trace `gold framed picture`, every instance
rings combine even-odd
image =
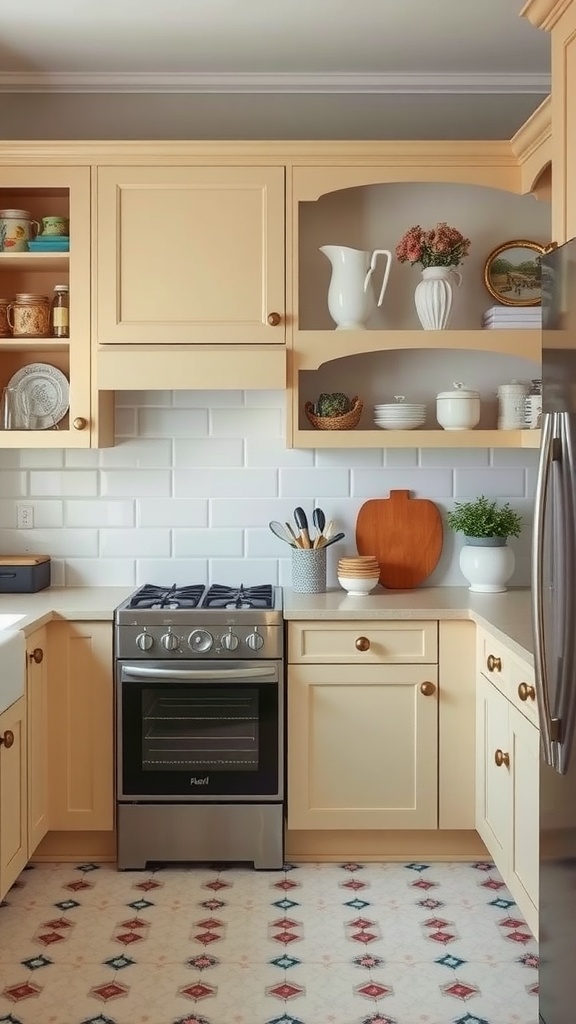
[[[487,289],[499,304],[510,306],[535,306],[541,304],[541,260],[548,247],[529,240],[513,240],[502,244],[491,251],[486,260],[484,271],[484,282]]]

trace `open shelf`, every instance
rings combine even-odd
[[[0,252],[0,270],[54,271],[65,272],[69,271],[70,257],[69,252],[52,252],[38,253],[26,252],[10,253]]]
[[[439,429],[433,430],[362,430],[354,429],[341,431],[307,430],[295,430],[293,436],[293,447],[298,448],[452,448],[460,447],[473,448],[538,448],[540,444],[540,430],[470,430],[448,431]]]

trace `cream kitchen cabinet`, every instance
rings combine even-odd
[[[70,296],[70,333],[68,338],[36,338],[12,335],[0,337],[1,368],[0,385],[6,385],[18,371],[38,373],[35,364],[49,364],[64,374],[69,383],[69,408],[66,394],[56,400],[59,377],[53,385],[54,394],[50,407],[68,407],[58,420],[57,430],[19,428],[1,432],[0,448],[73,448],[95,447],[112,443],[113,419],[110,397],[99,395],[93,387],[90,343],[91,289],[91,199],[89,166],[65,166],[61,156],[57,165],[38,161],[54,155],[54,147],[36,152],[31,145],[28,162],[18,165],[10,161],[10,153],[6,146],[0,157],[0,208],[26,209],[38,223],[46,215],[63,216],[69,220],[70,252],[0,252],[0,295],[11,299],[19,292],[39,293],[52,299],[54,284],[68,284]],[[19,389],[26,387],[26,376],[19,380]]]
[[[436,829],[438,824],[438,695],[437,632],[436,623],[330,623],[289,622],[288,634],[288,829],[374,830],[383,829]]]
[[[540,745],[538,727],[530,719],[533,715],[531,698],[521,701],[521,711],[506,694],[506,679],[494,677],[494,681],[487,679],[487,672],[499,672],[498,668],[487,669],[481,656],[477,680],[476,725],[477,774],[476,779],[476,827],[532,931],[537,934],[539,823],[539,767]],[[517,686],[533,691],[533,680],[530,668],[526,666],[524,678]],[[480,631],[480,645],[487,635]]]
[[[27,658],[27,678],[26,683],[27,705],[27,746],[28,752],[27,763],[28,785],[28,856],[30,858],[50,828],[49,807],[49,741],[48,720],[49,694],[48,685],[48,628],[42,628],[27,637],[26,644]]]
[[[113,691],[112,628],[109,622],[80,621],[76,622],[54,621],[50,624],[50,653],[49,676],[50,698],[48,715],[49,731],[50,828],[54,830],[84,830],[103,831],[112,830],[114,823],[113,790]]]
[[[4,896],[25,866],[28,858],[27,837],[27,774],[26,755],[27,751],[26,728],[26,698],[22,697],[16,701],[4,712],[0,715],[0,899]]]
[[[99,167],[97,173],[97,276],[96,319],[97,341],[100,345],[226,344],[285,343],[284,252],[284,166],[234,166],[231,161],[224,166],[203,165]],[[138,359],[133,359],[134,387],[138,387]],[[183,386],[194,387],[193,377]],[[217,371],[212,386],[218,387]]]

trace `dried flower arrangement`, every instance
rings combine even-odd
[[[409,262],[412,266],[419,263],[425,268],[437,266],[452,267],[457,267],[468,253],[470,245],[470,239],[466,238],[455,228],[448,226],[446,222],[439,222],[434,229],[426,230],[422,229],[420,225],[413,226],[404,235],[396,247],[395,254],[399,262]]]

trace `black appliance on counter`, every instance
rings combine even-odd
[[[119,869],[144,868],[147,861],[253,861],[256,868],[279,868],[283,865],[284,791],[284,679],[282,591],[274,586],[242,587],[209,586],[161,587],[145,584],[115,610],[116,785]]]

